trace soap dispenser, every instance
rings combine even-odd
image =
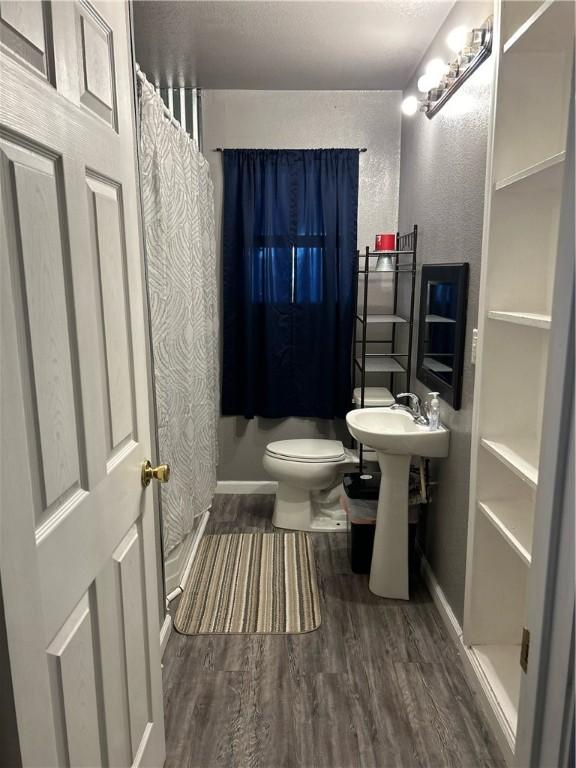
[[[428,410],[429,426],[430,431],[435,431],[439,429],[440,423],[440,405],[438,397],[439,393],[437,392],[430,392],[429,395],[432,396]]]

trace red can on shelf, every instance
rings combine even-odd
[[[375,251],[394,251],[396,247],[396,235],[393,233],[385,233],[381,234],[377,234],[375,240]]]

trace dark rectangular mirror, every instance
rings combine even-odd
[[[465,263],[441,265],[422,265],[417,364],[417,378],[431,390],[439,392],[441,398],[456,410],[460,408],[461,402],[462,377],[464,354],[469,265]]]

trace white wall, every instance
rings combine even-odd
[[[426,539],[424,545],[426,556],[457,618],[462,624],[465,576],[472,410],[474,393],[474,368],[470,359],[472,330],[477,324],[489,110],[493,57],[489,57],[431,121],[422,114],[403,118],[400,196],[400,230],[415,222],[419,225],[416,306],[418,312],[419,304],[420,271],[422,263],[470,262],[470,269],[462,405],[458,412],[441,401],[441,420],[451,428],[451,445],[449,458],[435,463],[434,472],[438,485],[434,489],[434,499],[427,511]],[[492,11],[492,2],[471,1],[456,4],[425,55],[407,92],[416,93],[416,79],[424,70],[425,63],[437,55],[447,61],[451,55],[446,43],[447,32],[460,25],[479,26]],[[416,354],[414,355],[412,389],[422,396],[428,390],[415,379]],[[414,341],[416,350],[418,325],[416,323]]]
[[[372,243],[376,232],[397,230],[400,162],[401,96],[400,91],[262,91],[216,90],[202,92],[202,109],[204,152],[210,162],[215,189],[217,244],[217,253],[221,254],[220,241],[222,206],[222,177],[221,154],[211,151],[215,147],[238,148],[296,148],[367,147],[368,151],[360,155],[358,248]],[[347,432],[343,423],[310,419],[289,419],[279,420],[259,419],[247,420],[241,417],[223,417],[220,421],[220,462],[218,476],[220,480],[250,480],[267,478],[260,463],[266,444],[273,440],[301,437],[347,437]]]

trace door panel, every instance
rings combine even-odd
[[[49,7],[44,5],[40,0],[29,0],[29,2],[16,2],[12,0],[1,0],[0,5],[0,40],[9,51],[36,70],[38,74],[48,78],[49,74],[47,52],[49,45],[47,37],[50,31]]]
[[[140,639],[146,636],[144,616],[142,612],[143,600],[142,587],[143,583],[141,538],[136,525],[128,534],[114,555],[118,575],[122,612],[125,657],[126,661],[127,688],[129,695],[130,732],[132,741],[132,757],[136,755],[150,718],[149,685],[144,645]]]
[[[118,620],[122,615],[120,580],[116,561],[110,560],[97,578],[95,590],[100,632],[101,667],[104,711],[106,722],[118,723],[118,727],[107,734],[109,766],[125,766],[133,763],[133,752],[131,742],[128,693],[126,683],[125,646],[123,621]]]
[[[15,31],[31,45],[37,49],[40,53],[45,53],[44,26],[42,4],[37,0],[27,3],[14,2],[13,0],[4,0],[0,5],[0,14],[4,23]]]
[[[86,593],[74,609],[63,626],[47,649],[52,691],[52,699],[55,716],[55,727],[60,763],[75,766],[100,766],[105,764],[101,748],[101,733],[97,697],[97,678],[95,652],[97,641],[94,630],[95,619],[91,612],[89,598]]]
[[[113,68],[114,54],[111,30],[102,16],[95,11],[88,3],[80,2],[77,7],[77,23],[81,73],[81,93],[80,100],[84,105],[112,126],[116,127],[114,73]]]
[[[39,525],[52,515],[57,515],[68,501],[81,487],[80,464],[84,459],[82,447],[78,439],[69,327],[69,305],[65,283],[69,265],[60,227],[66,215],[59,199],[57,178],[58,168],[55,160],[6,142],[0,142],[0,151],[3,163],[4,193],[13,224],[11,235],[12,272],[18,285],[17,297],[22,335],[27,341],[22,352],[23,366],[22,375],[29,390],[29,440],[33,448],[31,468],[36,477],[36,520]]]
[[[98,279],[101,304],[105,377],[105,403],[107,435],[107,451],[106,460],[109,464],[115,453],[135,436],[133,374],[130,363],[132,359],[129,336],[129,313],[125,258],[124,230],[120,195],[121,191],[115,184],[88,177],[89,205],[91,220],[91,242],[98,266]]]
[[[3,34],[0,52],[0,169],[3,192],[0,211],[2,294],[2,427],[0,563],[10,660],[23,761],[28,766],[74,765],[162,765],[164,754],[153,497],[140,486],[140,465],[150,454],[149,392],[147,386],[142,265],[138,224],[134,120],[127,6],[118,2],[90,4],[85,1],[48,4],[1,3],[0,30],[8,26],[49,62],[53,60],[54,84],[40,77]]]

